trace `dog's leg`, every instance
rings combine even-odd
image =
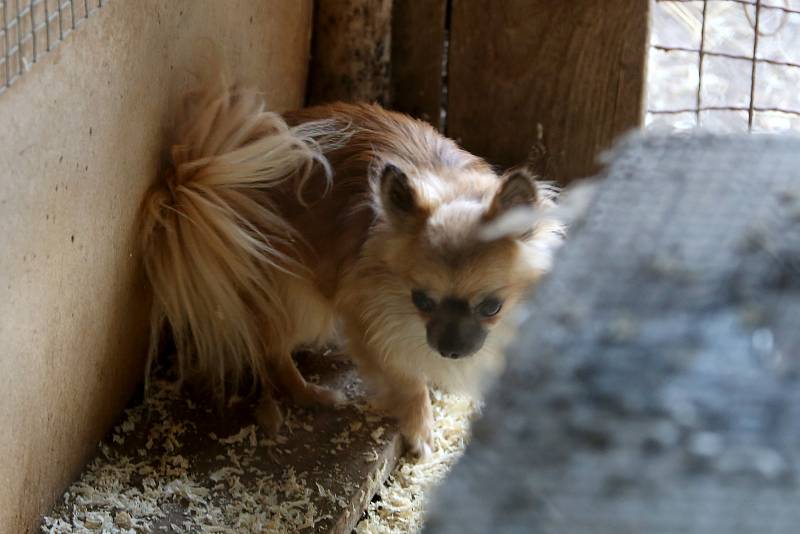
[[[383,402],[390,408],[389,413],[398,419],[401,433],[409,448],[409,452],[416,457],[423,459],[431,454],[433,442],[432,430],[433,426],[433,414],[427,385],[424,380],[402,380],[391,385],[389,390],[385,392]]]
[[[297,368],[291,356],[287,355],[275,363],[276,378],[282,390],[297,404],[304,407],[319,405],[328,406],[335,406],[341,404],[345,401],[345,396],[341,392],[311,383],[305,380]]]
[[[283,416],[277,403],[273,395],[273,390],[265,388],[256,411],[256,419],[262,429],[266,434],[271,436],[277,434],[283,422]]]
[[[359,359],[359,370],[375,396],[370,400],[376,409],[398,420],[401,433],[411,454],[421,459],[427,457],[431,452],[433,441],[432,437],[433,421],[432,409],[427,384],[424,378],[412,378],[405,376],[398,376],[376,364],[374,360]]]
[[[374,408],[398,420],[401,433],[410,453],[419,458],[423,458],[431,454],[433,442],[432,436],[433,422],[432,409],[426,380],[422,377],[411,377],[405,374],[400,375],[385,366],[375,352],[369,349],[360,334],[365,330],[358,321],[352,319],[344,322],[345,332],[347,339],[347,349],[352,360],[357,364],[360,374],[365,381],[372,396],[369,401]]]

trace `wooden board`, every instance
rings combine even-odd
[[[42,523],[51,528],[56,517],[69,522],[75,517],[104,531],[117,532],[114,528],[149,528],[148,532],[311,532],[349,534],[394,466],[401,451],[401,440],[394,424],[365,410],[361,385],[353,368],[342,360],[305,355],[302,370],[315,381],[344,391],[351,402],[342,409],[303,410],[290,406],[285,407],[286,422],[277,436],[268,436],[257,426],[257,404],[252,400],[239,402],[220,411],[199,395],[171,392],[159,382],[151,402],[132,407],[78,482],[69,489],[62,503],[46,515],[53,519]],[[146,508],[154,506],[158,512],[148,513]]]
[[[460,141],[466,149],[488,158],[493,163],[509,166],[523,162],[536,139],[537,125],[542,124],[545,140],[562,182],[593,174],[597,169],[596,156],[620,134],[642,122],[646,53],[648,41],[648,0],[642,0],[510,0],[500,3],[490,0],[453,0],[450,40],[448,94],[448,135]]]
[[[392,8],[391,37],[392,46],[391,60],[392,108],[424,120],[438,128],[442,128],[443,86],[443,67],[447,34],[446,23],[448,0],[427,0],[423,2],[405,1],[395,1]]]

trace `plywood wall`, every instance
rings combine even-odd
[[[142,195],[158,171],[167,126],[179,92],[202,66],[201,47],[209,41],[218,43],[233,72],[263,89],[271,106],[280,111],[303,104],[310,41],[311,1],[253,0],[144,0],[135,2],[110,1],[58,47],[33,65],[0,99],[0,393],[0,532],[21,533],[34,528],[38,517],[76,475],[141,378],[144,351],[147,343],[146,320],[148,297],[135,240],[137,211]]]

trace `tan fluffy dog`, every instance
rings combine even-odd
[[[430,445],[432,420],[428,384],[474,393],[502,367],[501,349],[511,334],[509,312],[528,288],[550,267],[552,252],[561,241],[562,227],[554,220],[527,218],[528,224],[502,222],[516,212],[538,212],[552,205],[552,189],[540,186],[522,170],[499,176],[483,160],[464,151],[424,123],[373,105],[334,104],[279,115],[266,110],[257,93],[217,84],[189,96],[172,151],[172,165],[146,197],[142,241],[146,269],[154,289],[152,358],[164,322],[168,323],[176,341],[179,370],[203,376],[224,396],[224,387],[248,375],[264,386],[264,412],[274,428],[282,420],[272,394],[277,388],[301,404],[338,402],[339,394],[304,381],[290,356],[296,347],[339,341],[375,389],[377,402],[399,421],[402,432],[413,453],[424,454]]]

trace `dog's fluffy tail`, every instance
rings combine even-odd
[[[226,384],[238,382],[246,372],[251,373],[263,384],[268,381],[268,356],[264,337],[283,328],[286,321],[279,298],[276,276],[281,272],[303,276],[303,269],[292,253],[294,243],[300,240],[291,226],[271,206],[267,192],[278,185],[296,185],[298,194],[312,174],[331,181],[331,171],[323,153],[343,135],[339,126],[329,121],[310,122],[290,129],[279,115],[267,111],[258,93],[236,89],[221,81],[187,96],[176,132],[176,142],[171,151],[171,165],[160,182],[149,191],[144,202],[141,240],[145,269],[154,290],[149,363],[153,362],[165,322],[170,326],[175,342],[180,376],[199,374],[224,397]],[[321,165],[325,173],[312,172]]]

